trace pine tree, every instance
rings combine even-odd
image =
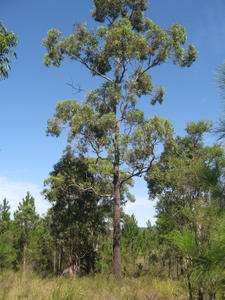
[[[22,257],[23,272],[24,271],[26,271],[27,263],[27,254],[30,242],[32,238],[32,234],[34,231],[38,220],[38,216],[35,209],[35,201],[34,199],[28,191],[26,195],[19,204],[17,209],[14,214],[15,226],[16,226],[15,230],[18,241],[18,248],[19,246],[18,253],[18,257]],[[22,251],[22,256],[21,254]]]
[[[13,237],[13,224],[10,218],[10,209],[9,202],[5,199],[4,198],[2,204],[0,204],[0,269],[12,268],[14,260],[16,255],[13,242],[14,242]]]
[[[223,149],[220,145],[204,146],[204,135],[210,131],[212,127],[210,123],[204,121],[200,121],[196,123],[189,123],[186,129],[186,136],[182,138],[177,136],[173,144],[173,152],[169,148],[164,151],[159,162],[155,164],[151,171],[146,177],[148,184],[150,196],[159,198],[157,206],[157,228],[163,244],[166,245],[167,254],[169,259],[169,276],[171,273],[171,256],[181,257],[180,268],[185,274],[187,278],[190,299],[195,299],[193,294],[198,294],[198,300],[203,299],[204,294],[213,298],[217,288],[224,279],[224,268],[219,264],[215,267],[216,261],[224,258],[221,251],[222,244],[215,240],[214,235],[217,236],[218,232],[222,232],[224,213],[224,174],[225,158]],[[220,272],[220,279],[217,277]],[[215,250],[217,246],[218,252]]]

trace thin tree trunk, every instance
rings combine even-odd
[[[62,253],[60,248],[58,256],[58,271],[60,275],[61,272],[61,265]]]
[[[55,244],[55,248],[53,252],[53,271],[55,275],[57,272],[56,268],[56,264],[57,250],[57,249]]]
[[[120,124],[117,124],[116,129],[114,147],[115,154],[114,171],[114,199],[113,220],[113,269],[116,280],[120,281],[122,279],[121,268],[121,263],[120,244],[120,237],[121,233],[120,222],[120,184],[119,163],[119,159],[120,155],[119,150],[119,136]]]

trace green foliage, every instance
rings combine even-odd
[[[168,197],[173,196],[173,191],[191,197],[187,187],[198,189],[204,193],[205,189],[214,193],[219,192],[221,182],[223,174],[221,168],[225,164],[223,149],[218,145],[208,146],[204,147],[203,142],[203,135],[210,130],[211,125],[204,121],[201,121],[197,123],[189,123],[186,130],[188,134],[183,138],[177,137],[172,143],[172,148],[166,148],[164,153],[162,155],[159,163],[155,163],[151,170],[146,177],[149,187],[149,192],[151,197],[156,197],[154,196],[159,195],[164,191],[166,191]],[[201,196],[208,197],[208,194]]]
[[[35,232],[38,220],[38,216],[35,209],[35,200],[28,191],[26,195],[19,204],[17,209],[14,214],[15,234],[15,242],[17,250],[17,263],[21,263],[23,259],[24,270],[25,272],[26,265],[28,260],[32,261],[33,250],[30,246],[33,236]]]
[[[47,187],[44,191],[45,197],[53,204],[49,212],[51,219],[51,232],[53,237],[56,242],[63,250],[63,255],[66,257],[65,262],[65,267],[77,263],[77,259],[86,261],[84,268],[87,273],[94,269],[96,250],[100,235],[104,233],[105,229],[105,216],[110,207],[110,203],[106,202],[103,197],[97,197],[91,187],[93,187],[94,175],[88,168],[88,161],[81,157],[76,158],[71,150],[68,151],[55,166],[46,182]]]
[[[218,217],[218,213],[213,215],[213,219],[207,214],[204,215],[204,222],[202,232],[205,228],[204,235],[204,239],[199,240],[197,233],[193,230],[187,230],[180,232],[173,232],[172,236],[172,240],[174,243],[189,262],[189,271],[191,275],[191,281],[194,287],[203,286],[205,294],[218,295],[218,297],[224,296],[225,278],[225,274],[224,261],[225,257],[224,253],[225,237],[223,233],[225,222],[224,213]],[[213,209],[213,207],[209,207],[208,209]],[[210,224],[210,226],[204,226]]]
[[[13,225],[11,220],[10,219],[10,207],[8,201],[4,198],[2,204],[0,204],[0,269],[12,268],[12,265],[15,259],[15,254],[16,256],[15,250],[13,246]]]
[[[106,20],[111,24],[117,19],[121,17],[125,17],[129,19],[132,25],[135,30],[140,31],[143,29],[144,25],[143,13],[147,10],[148,1],[144,0],[134,1],[129,1],[119,0],[113,1],[111,0],[107,1],[99,0],[95,0],[94,3],[95,7],[92,12],[92,16],[94,17],[96,21],[101,22],[105,22]]]
[[[11,58],[14,56],[15,58],[16,56],[16,52],[14,51],[14,47],[16,46],[18,41],[16,35],[12,32],[8,31],[6,27],[3,25],[1,21],[0,22],[0,79],[4,79],[8,77],[8,72],[10,69]]]
[[[4,230],[4,222],[7,225],[9,223],[10,219],[10,209],[9,202],[5,199],[3,199],[3,203],[1,204],[0,205],[0,213],[1,227],[0,231]],[[3,229],[2,227],[3,225]]]
[[[107,233],[108,234],[101,236],[100,236],[96,258],[96,262],[95,267],[96,273],[105,274],[103,275],[108,275],[112,273],[112,250],[113,252],[112,245],[112,241],[111,243],[112,235],[109,229]]]
[[[19,203],[17,211],[14,214],[15,223],[17,224],[18,228],[22,229],[24,235],[27,236],[29,235],[29,231],[31,231],[35,223],[35,220],[37,220],[37,215],[35,209],[35,204],[34,199],[28,191],[26,195],[22,200],[23,201]]]
[[[127,275],[133,275],[138,271],[137,268],[137,259],[140,253],[141,247],[142,237],[142,233],[140,228],[138,227],[137,222],[133,214],[131,217],[127,215],[126,214],[123,220],[122,232],[121,241],[121,250],[123,262],[123,272]]]
[[[194,293],[203,293],[209,296],[220,295],[223,289],[224,275],[224,268],[219,261],[224,259],[223,255],[220,255],[223,242],[220,245],[215,238],[223,229],[224,207],[223,201],[224,197],[223,182],[224,184],[224,166],[225,160],[223,148],[218,145],[208,146],[204,146],[204,134],[208,133],[211,129],[211,124],[205,121],[201,121],[196,123],[188,123],[186,130],[187,134],[183,138],[175,137],[173,144],[173,152],[170,148],[166,148],[159,162],[155,164],[146,177],[148,184],[151,197],[159,197],[159,201],[157,205],[157,228],[161,238],[161,242],[166,248],[166,254],[169,260],[169,274],[171,274],[171,256],[181,257],[183,262],[181,266],[187,277],[190,295]]]
[[[90,92],[85,102],[81,105],[76,101],[68,100],[58,103],[54,119],[48,121],[48,127],[47,132],[52,135],[59,136],[63,127],[67,124],[69,128],[68,141],[76,140],[78,148],[83,154],[91,150],[98,158],[102,158],[102,153],[107,154],[104,158],[112,162],[115,160],[117,146],[113,137],[117,135],[114,128],[119,127],[119,146],[122,150],[121,160],[130,167],[129,172],[133,176],[140,175],[147,170],[151,163],[151,158],[144,163],[143,156],[146,152],[145,159],[153,156],[155,143],[162,142],[170,136],[172,131],[169,122],[154,118],[150,120],[144,120],[142,112],[136,109],[137,98],[143,95],[151,95],[154,89],[151,76],[147,71],[170,59],[181,66],[189,66],[196,60],[196,50],[190,45],[186,53],[182,47],[186,42],[186,34],[184,28],[178,24],[174,24],[170,29],[164,30],[147,18],[145,19],[143,14],[147,7],[147,1],[123,1],[94,1],[95,7],[92,14],[96,21],[104,23],[95,30],[89,31],[85,24],[75,26],[75,31],[68,37],[62,37],[60,32],[56,29],[50,29],[47,37],[43,40],[43,45],[46,49],[45,62],[47,66],[53,65],[58,67],[63,59],[67,57],[80,63],[90,70],[92,74],[102,77],[105,81],[99,88]],[[158,87],[152,99],[152,104],[162,103],[165,92],[163,87]],[[141,149],[134,149],[140,141]],[[129,63],[133,68],[128,68]],[[111,77],[114,73],[115,77]]]
[[[166,61],[171,58],[174,63],[178,63],[182,67],[191,65],[196,59],[197,53],[194,47],[190,44],[186,52],[182,47],[186,42],[186,35],[184,27],[180,26],[179,24],[175,24],[167,30],[163,30],[151,20],[147,18],[144,21],[143,12],[147,7],[136,6],[140,14],[141,18],[132,21],[134,14],[136,4],[133,4],[132,16],[129,17],[127,13],[121,13],[122,7],[118,7],[115,17],[109,16],[113,19],[108,24],[98,27],[96,31],[87,32],[85,24],[77,25],[74,33],[67,38],[60,39],[61,33],[56,29],[49,29],[48,36],[43,42],[43,46],[48,50],[44,62],[48,67],[52,64],[58,67],[63,59],[67,56],[72,59],[79,61],[91,70],[94,75],[104,75],[113,69],[111,59],[114,57],[120,57],[125,69],[127,62],[136,60],[141,62],[135,70],[134,75],[141,74],[135,81],[140,81],[145,72],[143,66],[143,62],[147,62],[147,70]],[[101,3],[101,13],[104,13],[104,6],[108,10],[103,18],[103,22],[111,8],[111,4],[104,1],[104,4]],[[96,8],[93,12],[93,16],[99,15],[99,3],[102,1],[96,1]],[[116,1],[112,1],[114,6]],[[103,48],[99,46],[103,44]]]
[[[54,243],[54,239],[51,233],[51,221],[49,215],[47,215],[43,218],[39,218],[38,223],[37,221],[35,225],[35,229],[32,233],[32,236],[29,243],[29,258],[30,266],[31,264],[33,270],[41,274],[46,275],[51,274],[54,272],[53,265],[53,255]]]

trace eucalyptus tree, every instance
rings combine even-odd
[[[102,79],[99,87],[89,93],[81,104],[75,100],[67,100],[57,104],[56,111],[54,118],[48,121],[48,133],[58,137],[66,124],[69,128],[68,142],[76,141],[77,148],[84,154],[94,153],[96,157],[96,167],[102,161],[108,162],[108,166],[112,169],[111,181],[114,187],[113,195],[114,199],[113,250],[113,265],[115,276],[119,281],[121,277],[120,238],[121,233],[120,222],[121,190],[128,180],[136,176],[140,176],[150,169],[156,156],[155,150],[158,143],[166,143],[173,132],[169,122],[158,117],[153,118],[149,120],[145,119],[143,111],[137,108],[141,96],[148,96],[151,104],[162,103],[165,91],[163,87],[154,88],[150,71],[154,68],[170,60],[181,67],[190,67],[197,57],[197,52],[193,45],[185,46],[187,38],[184,27],[176,23],[169,28],[165,30],[148,18],[143,17],[148,5],[148,0],[95,0],[92,16],[96,22],[101,23],[97,28],[89,30],[85,24],[75,25],[73,33],[67,37],[63,37],[60,31],[54,28],[49,30],[48,35],[42,42],[47,51],[44,60],[46,66],[52,65],[59,67],[64,58],[68,58],[81,64],[93,75]]]
[[[12,32],[7,30],[7,29],[0,20],[0,79],[4,79],[8,77],[8,71],[10,70],[10,66],[11,60],[13,56],[16,57],[16,53],[14,49],[18,42],[17,36]]]

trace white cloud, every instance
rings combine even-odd
[[[148,199],[148,196],[140,196],[136,195],[136,200],[134,203],[130,202],[127,203],[124,210],[125,210],[126,213],[130,215],[134,214],[138,222],[138,225],[145,228],[147,221],[151,220],[150,221],[153,225],[155,222],[155,208],[156,200],[153,201]]]
[[[31,195],[35,198],[35,203],[37,211],[40,215],[46,212],[49,206],[48,202],[47,202],[41,194],[42,188],[42,187],[36,184],[29,182],[12,180],[6,177],[0,177],[0,201],[2,201],[4,197],[5,198],[9,201],[11,208],[12,213],[16,210],[19,203],[25,196],[28,191],[32,194]]]

